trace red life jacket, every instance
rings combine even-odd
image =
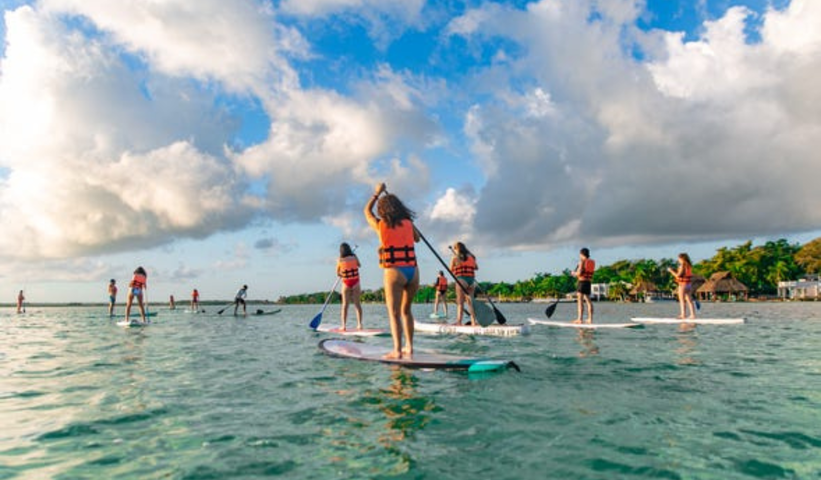
[[[145,275],[135,273],[133,276],[129,286],[133,288],[143,288],[146,286],[147,278]]]
[[[458,277],[475,277],[475,271],[477,268],[477,264],[474,256],[468,254],[467,258],[454,266],[453,269],[454,274]]]
[[[683,264],[683,271],[681,276],[676,276],[675,281],[679,284],[687,284],[691,282],[692,274],[692,267],[686,264]]]
[[[592,280],[595,268],[595,261],[589,258],[587,258],[581,262],[581,270],[579,271],[578,278],[581,281],[590,281]]]
[[[381,245],[379,249],[379,259],[380,267],[385,268],[389,268],[411,266],[417,266],[414,247],[414,233],[412,221],[406,219],[394,228],[388,228],[386,221],[379,221],[379,236]]]
[[[359,275],[358,260],[356,256],[348,256],[339,259],[337,266],[337,272],[340,277],[344,279],[359,279]]]
[[[446,291],[448,287],[448,283],[446,278],[443,276],[439,276],[437,280],[436,287],[437,290],[442,291]]]

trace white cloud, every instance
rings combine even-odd
[[[711,239],[811,230],[821,223],[821,210],[810,207],[820,200],[815,180],[821,173],[821,164],[815,160],[821,144],[821,116],[817,108],[821,87],[808,80],[821,74],[821,50],[817,41],[821,14],[818,3],[795,1],[783,12],[771,10],[764,14],[761,43],[746,43],[744,30],[745,8],[731,8],[725,16],[705,25],[703,37],[686,44],[678,33],[639,33],[630,25],[638,13],[625,1],[604,9],[601,2],[547,0],[530,4],[525,12],[489,5],[452,22],[452,32],[471,32],[470,42],[489,41],[497,37],[518,43],[522,52],[502,66],[492,65],[477,75],[494,79],[496,101],[473,106],[466,118],[466,132],[488,177],[476,203],[475,231],[489,244],[528,248],[569,243],[608,245]],[[532,93],[520,88],[522,84],[536,84],[550,100],[550,116],[529,115],[522,105],[532,105]],[[654,54],[646,64],[631,57],[630,36]],[[602,17],[590,22],[590,13],[597,8]],[[798,40],[786,39],[794,29]]]

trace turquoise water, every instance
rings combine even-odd
[[[285,307],[279,315],[241,319],[163,311],[148,329],[120,329],[97,310],[44,308],[19,316],[0,312],[0,478],[100,479],[347,478],[465,479],[680,479],[821,478],[821,304],[704,304],[702,316],[746,316],[750,322],[742,326],[703,326],[687,332],[674,325],[581,334],[573,330],[535,327],[531,336],[507,338],[418,336],[417,348],[516,360],[523,370],[476,377],[451,372],[398,370],[385,365],[328,358],[315,348],[322,336],[305,329],[319,307]],[[600,321],[626,321],[631,316],[674,316],[675,303],[644,305],[596,304]],[[511,324],[542,315],[544,304],[499,305]],[[366,306],[366,327],[384,325],[384,306]],[[337,324],[338,307],[329,307],[322,323]],[[572,306],[561,304],[554,318],[570,319]],[[419,317],[426,317],[430,307],[419,305]]]

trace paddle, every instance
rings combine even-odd
[[[558,304],[558,300],[555,300],[555,301],[548,305],[545,310],[545,315],[549,318],[553,315],[555,311]]]
[[[231,302],[221,309],[217,311],[217,314],[220,315],[227,309],[231,306],[234,305],[235,302]]]
[[[318,328],[322,320],[322,316],[334,293],[341,279],[338,275],[319,313],[313,318],[309,324],[309,327],[314,330]]]
[[[489,294],[483,291],[477,280],[475,284],[477,290],[478,290],[485,295],[492,308],[497,321],[500,325],[504,325],[507,321],[503,314],[500,312],[492,300]],[[453,252],[452,246],[447,247]],[[420,235],[421,238],[421,232]]]

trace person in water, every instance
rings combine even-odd
[[[683,319],[687,318],[692,319],[696,319],[696,310],[692,296],[692,264],[688,253],[679,253],[678,258],[679,267],[676,271],[669,267],[668,270],[674,277],[677,284],[677,291],[680,309],[679,319]],[[687,307],[690,312],[689,318],[686,316]]]
[[[349,307],[352,303],[356,312],[357,324],[357,329],[361,330],[363,327],[362,321],[361,292],[362,294],[359,273],[360,263],[358,258],[347,243],[342,243],[339,248],[340,255],[337,264],[337,275],[342,279],[341,302],[341,326],[342,330],[346,330],[347,316]]]
[[[17,297],[17,310],[16,310],[18,314],[26,312],[25,311],[24,304],[25,300],[24,291],[20,290]]]
[[[393,349],[385,358],[410,358],[413,353],[414,320],[411,309],[413,299],[419,288],[419,272],[416,259],[414,244],[419,241],[420,237],[413,224],[414,212],[409,209],[394,195],[387,193],[385,183],[380,183],[375,188],[374,194],[368,201],[364,209],[364,214],[368,223],[377,233],[380,241],[379,256],[379,263],[383,271],[383,282],[393,344]],[[373,207],[376,203],[378,218],[373,212]]]
[[[448,315],[448,309],[446,297],[447,294],[448,284],[447,278],[445,277],[444,272],[440,270],[436,279],[433,285],[435,291],[434,314],[439,315],[439,308],[440,302],[443,307],[445,319]]]
[[[114,315],[114,307],[115,307],[118,290],[115,279],[110,279],[110,282],[108,286],[109,304],[108,312],[110,317]]]
[[[470,308],[471,325],[475,326],[478,325],[475,315],[475,310],[473,306],[473,299],[475,292],[476,284],[475,271],[479,269],[475,257],[462,242],[457,242],[452,247],[453,255],[450,265],[451,270],[456,277],[457,281],[456,296],[457,312],[456,325],[462,325],[464,310],[464,303],[467,302]]]
[[[248,286],[244,284],[241,289],[239,289],[235,296],[234,303],[234,315],[237,316],[238,307],[242,304],[243,315],[247,315],[246,308],[246,302],[247,292]]]
[[[147,274],[145,270],[141,265],[134,272],[131,281],[129,282],[129,286],[125,314],[125,321],[129,323],[129,320],[132,304],[135,297],[137,298],[142,322],[146,323],[145,307],[144,302],[144,291],[147,287]]]
[[[169,296],[169,308],[170,310],[174,310],[176,309],[176,305],[174,296],[173,294]]]
[[[587,310],[587,323],[591,324],[593,320],[593,314],[594,310],[591,299],[592,284],[592,280],[595,269],[595,261],[591,259],[589,249],[581,248],[579,256],[579,262],[576,268],[571,274],[577,278],[577,318],[571,323],[583,323],[584,304],[586,304]]]
[[[200,305],[199,304],[199,293],[197,289],[196,288],[192,290],[190,310],[193,312],[199,312]]]

